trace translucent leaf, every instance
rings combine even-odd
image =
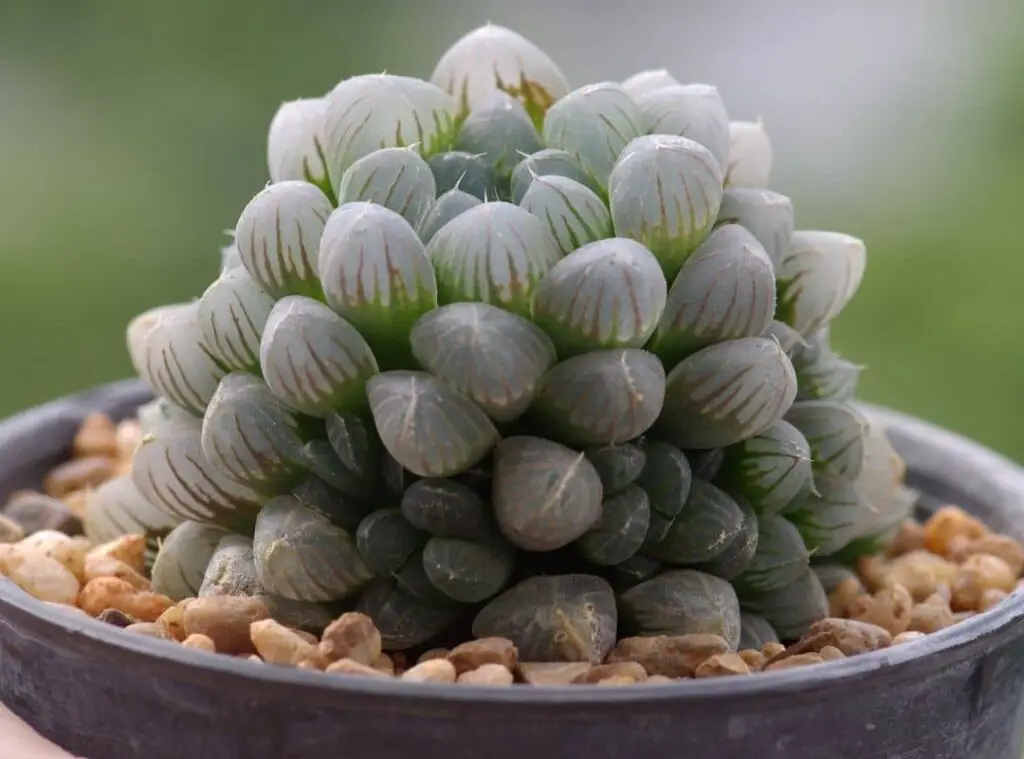
[[[357,543],[360,553],[375,573],[382,575],[394,575],[418,551],[422,548],[429,536],[420,530],[407,520],[398,508],[385,508],[371,512],[360,522],[356,534]]]
[[[853,479],[861,473],[865,458],[865,441],[868,424],[866,418],[849,404],[832,401],[803,401],[794,404],[785,415],[785,420],[802,432],[810,447],[813,463],[816,468],[827,468],[842,476]]]
[[[437,306],[437,282],[423,244],[415,231],[404,218],[395,212],[376,204],[358,202],[343,205],[332,214],[325,229],[319,253],[321,279],[327,304],[362,334],[381,367],[406,366],[409,361],[408,333],[417,318]]]
[[[538,281],[561,257],[557,242],[543,223],[523,208],[505,202],[484,203],[463,213],[443,227],[430,241],[427,252],[437,274],[439,303],[444,304],[469,301],[488,303],[529,317],[530,299]]]
[[[798,351],[807,346],[802,335],[791,327],[783,322],[777,320],[773,320],[766,329],[762,335],[767,338],[776,340],[780,346],[794,361]]]
[[[225,246],[220,250],[221,260],[221,273],[224,273],[232,269],[244,267],[236,244],[233,240],[229,245]]]
[[[522,317],[484,303],[455,303],[431,311],[417,321],[409,335],[413,353],[420,366],[474,402],[496,421],[510,422],[522,415],[534,400],[544,374],[555,364],[555,347],[542,330]]]
[[[135,486],[153,506],[178,521],[185,520],[216,523],[225,526],[239,526],[251,524],[264,499],[256,492],[230,478],[209,460],[201,446],[201,421],[196,420],[164,427],[141,442],[133,458],[131,474]]]
[[[761,243],[775,267],[780,264],[789,247],[794,229],[794,212],[792,203],[789,197],[768,190],[735,188],[727,187],[724,192],[717,222],[718,225],[734,223],[742,225]]]
[[[504,542],[477,542],[460,539],[432,537],[424,547],[421,559],[425,572],[430,582],[448,598],[463,603],[480,603],[498,594],[508,583],[515,567],[516,551]]]
[[[732,583],[741,599],[755,599],[761,596],[781,589],[797,580],[809,568],[810,554],[797,528],[783,517],[763,513],[759,518],[759,536],[757,548],[750,564]]]
[[[646,454],[643,448],[633,442],[619,445],[606,445],[589,448],[584,452],[599,475],[606,497],[619,493],[638,479],[646,464]]]
[[[83,521],[84,535],[95,544],[108,542],[124,535],[144,534],[148,536],[157,536],[165,534],[182,521],[180,517],[161,508],[155,504],[135,485],[130,475],[120,475],[87,492]]]
[[[387,578],[378,578],[369,585],[359,599],[356,610],[370,617],[381,634],[384,648],[391,651],[408,649],[425,643],[447,629],[459,616],[461,609],[457,606],[433,607],[417,600],[400,588],[394,580]]]
[[[759,120],[755,122],[741,121],[733,121],[729,123],[729,162],[725,174],[725,182],[728,186],[744,188],[767,188],[773,163],[773,149],[762,122]]]
[[[549,110],[544,120],[543,135],[547,147],[566,150],[577,159],[590,177],[602,190],[609,187],[609,176],[619,156],[628,143],[645,133],[641,112],[635,102],[620,85],[610,82],[603,82],[585,86],[575,90],[556,102]]]
[[[778,317],[805,336],[823,327],[841,313],[858,289],[863,277],[866,261],[866,250],[863,242],[855,237],[835,232],[795,231],[791,239],[791,244],[776,270],[779,297]]]
[[[441,195],[457,189],[474,197],[481,201],[496,200],[498,194],[494,169],[482,156],[468,152],[456,150],[433,155],[428,161],[436,183],[437,194]]]
[[[400,214],[413,227],[417,226],[427,213],[437,194],[435,179],[430,167],[419,154],[408,148],[384,148],[365,156],[352,164],[343,174],[338,191],[339,204],[361,201],[376,203]]]
[[[663,406],[665,387],[665,373],[656,356],[642,349],[595,351],[570,358],[558,364],[544,377],[531,412],[539,427],[555,440],[576,446],[623,443],[643,435],[657,420]]]
[[[525,157],[516,166],[511,175],[511,200],[516,204],[520,204],[527,191],[535,178],[543,176],[559,176],[574,180],[586,186],[597,194],[602,192],[601,187],[590,177],[576,158],[567,151],[549,148],[545,148]]]
[[[354,535],[361,521],[373,507],[367,500],[338,489],[315,475],[303,480],[291,493],[300,503],[322,514],[334,524]]]
[[[409,371],[391,371],[379,374],[367,383],[367,392],[375,424],[383,445],[402,466],[423,477],[443,477],[458,474],[480,461],[491,449],[497,440],[498,433],[485,413],[471,401],[429,374]]]
[[[467,486],[452,479],[429,478],[419,480],[408,487],[401,499],[401,512],[410,524],[436,537],[478,541],[489,539],[496,534],[496,526],[488,504],[484,503],[480,496]]]
[[[631,97],[635,99],[654,90],[681,84],[665,69],[653,69],[641,71],[631,76],[622,82],[623,87]]]
[[[465,114],[487,100],[496,91],[502,91],[517,98],[527,110],[535,124],[539,125],[551,104],[569,92],[568,80],[553,60],[535,45],[520,35],[504,27],[488,23],[463,36],[446,51],[439,61],[431,77],[431,81],[458,99],[460,112]]]
[[[450,148],[455,132],[456,102],[452,97],[433,84],[415,78],[386,74],[369,74],[351,77],[340,82],[327,96],[324,151],[329,172],[336,188],[347,168],[360,159],[384,147],[413,147],[426,158]]]
[[[779,639],[777,634],[770,624],[763,618],[747,612],[741,612],[741,638],[738,646],[738,650],[754,650],[761,651],[764,645],[771,642],[778,643]]]
[[[703,84],[677,84],[650,90],[635,97],[643,119],[644,131],[650,134],[683,136],[699,143],[710,151],[720,169],[724,169],[728,164],[730,136],[728,114],[717,87]]]
[[[813,483],[810,447],[800,430],[781,419],[761,433],[725,449],[725,459],[714,482],[728,492],[743,497],[761,514],[777,514],[792,504],[798,504],[811,491]]]
[[[619,606],[625,627],[645,635],[713,634],[723,637],[732,649],[736,648],[740,635],[740,609],[736,595],[729,583],[716,577],[692,570],[671,570],[631,588],[619,596]]]
[[[647,492],[652,509],[657,513],[668,519],[673,519],[680,513],[688,499],[693,481],[691,466],[683,452],[664,442],[657,440],[648,440],[644,442],[645,465],[636,483]],[[656,532],[651,539],[659,541],[665,536]]]
[[[645,546],[645,553],[659,560],[674,564],[695,564],[709,561],[725,551],[742,530],[744,523],[744,514],[734,498],[713,485],[702,480],[694,479],[684,506],[679,512],[663,539],[652,545]]]
[[[324,130],[327,102],[325,98],[304,98],[281,103],[270,124],[267,145],[268,168],[271,182],[295,180],[305,180],[322,186],[326,185],[327,171],[323,158]]]
[[[367,498],[377,495],[377,489],[381,483],[380,469],[383,457],[383,450],[371,422],[363,415],[347,411],[328,415],[325,421],[325,430],[329,444],[343,469],[347,474],[346,483],[338,488],[343,492],[354,497]]]
[[[421,241],[426,245],[449,222],[471,209],[482,204],[481,200],[459,189],[452,189],[437,198],[420,224],[418,230]]]
[[[745,502],[737,500],[737,504],[741,509],[743,516],[739,532],[733,537],[726,548],[708,561],[696,564],[693,568],[728,581],[732,580],[744,572],[751,565],[759,540],[758,518],[756,512]]]
[[[644,542],[650,522],[650,505],[646,491],[635,485],[627,485],[621,492],[605,499],[602,504],[602,514],[599,522],[577,541],[576,548],[586,560],[599,565],[617,565],[628,560],[638,553]]]
[[[169,596],[174,602],[196,597],[200,589],[208,566],[221,539],[229,533],[219,526],[190,521],[185,521],[175,527],[162,541],[151,571],[152,586],[154,591]]]
[[[536,177],[530,185],[521,202],[522,207],[546,223],[563,253],[569,253],[584,245],[613,235],[610,213],[604,203],[592,190],[575,180],[554,175]]]
[[[243,265],[255,282],[275,298],[290,294],[306,295],[319,299],[321,291],[318,279],[317,252],[327,219],[334,207],[325,194],[315,186],[303,181],[285,181],[270,185],[255,196],[243,210],[236,225],[235,239]]]
[[[137,417],[143,435],[157,434],[166,427],[172,427],[182,422],[195,424],[199,421],[195,415],[159,396],[138,408]]]
[[[807,567],[797,579],[785,587],[743,600],[743,610],[759,615],[771,624],[782,641],[788,642],[796,641],[803,637],[814,622],[828,616],[829,610],[827,597],[815,573]]]
[[[616,235],[640,241],[654,253],[669,279],[673,279],[687,258],[709,234],[718,215],[722,198],[722,174],[711,153],[702,145],[684,137],[660,135],[637,138],[623,149],[609,179],[610,207]]]
[[[643,245],[624,238],[612,238],[587,244],[558,261],[539,283],[534,294],[533,318],[552,338],[561,358],[595,349],[642,347],[654,331],[665,305],[668,286],[656,259]]]
[[[871,506],[860,497],[854,482],[830,469],[819,469],[814,474],[815,488],[797,508],[787,510],[787,518],[797,527],[807,547],[817,556],[830,556],[846,546],[855,536],[864,514],[870,512]]]
[[[204,342],[215,359],[223,366],[231,370],[259,372],[259,346],[263,330],[275,300],[255,282],[244,268],[239,267],[222,273],[205,291],[199,301],[198,318]]]
[[[752,337],[729,341],[705,348],[683,360],[668,376],[664,410],[656,428],[665,439],[685,449],[708,449],[731,445],[761,433],[781,418],[792,404],[796,394],[796,379],[790,360],[775,341],[759,337]]]
[[[127,331],[128,346],[133,364],[140,376],[156,393],[194,414],[202,414],[225,371],[214,359],[204,339],[198,300],[189,303],[156,308],[137,317],[129,324]]]
[[[365,407],[365,382],[379,370],[369,346],[357,330],[321,302],[299,296],[288,296],[276,302],[267,321],[260,347],[260,364],[267,387],[286,404],[305,414],[323,417],[337,410]]]
[[[516,436],[503,439],[496,448],[494,462],[493,508],[501,532],[512,544],[529,551],[552,551],[572,543],[593,527],[601,516],[602,484],[596,471],[583,454],[548,440],[526,436]]]
[[[797,400],[822,400],[847,401],[853,398],[859,377],[863,367],[845,360],[830,348],[826,337],[825,341],[811,349],[798,350],[791,354],[799,385]]]
[[[730,224],[716,229],[686,261],[669,289],[666,305],[648,347],[669,367],[673,367],[688,355],[709,345],[739,338],[760,336],[771,323],[776,303],[775,282],[772,264],[760,243],[740,225]]]
[[[521,154],[533,153],[541,148],[540,137],[530,117],[522,105],[514,98],[502,92],[496,92],[472,111],[460,127],[455,143],[457,149],[479,156],[492,168],[498,177],[503,177],[507,181]]]

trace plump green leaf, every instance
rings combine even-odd
[[[367,515],[358,526],[356,533],[357,546],[361,555],[374,572],[380,575],[394,575],[418,551],[423,547],[429,537],[406,519],[399,508],[386,508],[374,511]]]
[[[436,194],[440,195],[459,190],[481,201],[495,201],[498,197],[497,182],[494,169],[481,155],[458,150],[435,154],[427,161],[436,182]]]
[[[794,228],[794,212],[791,198],[765,189],[758,189],[727,187],[724,192],[716,225],[739,224],[749,231],[763,246],[774,267],[778,267],[789,248]]]
[[[792,504],[799,504],[813,488],[811,450],[802,433],[788,422],[780,420],[760,434],[726,448],[723,465],[714,481],[726,491],[743,498],[761,514],[778,514]]]
[[[494,537],[497,532],[492,512],[479,495],[466,485],[451,479],[427,478],[419,480],[408,487],[401,498],[401,512],[407,521],[416,528],[439,538],[473,541],[483,541]]]
[[[646,491],[635,485],[628,485],[617,494],[604,498],[600,520],[576,542],[577,551],[587,560],[596,565],[619,565],[638,553],[644,542],[650,523],[650,505]]]
[[[617,494],[636,481],[645,467],[646,459],[645,451],[640,446],[633,443],[625,443],[590,447],[584,453],[597,472],[601,480],[605,497]]]
[[[636,102],[640,109],[646,133],[683,136],[700,144],[709,150],[722,171],[728,166],[729,142],[729,120],[725,105],[716,87],[704,84],[676,84],[652,89],[636,96]]]
[[[806,568],[797,578],[782,588],[744,599],[742,603],[743,610],[763,617],[773,628],[782,642],[789,642],[799,640],[813,623],[828,616],[829,610],[827,597],[815,573],[810,568]]]
[[[620,593],[655,576],[663,567],[662,563],[642,553],[638,553],[621,563],[607,568],[606,573],[609,580],[616,589]]]
[[[347,532],[354,535],[361,521],[372,508],[367,501],[335,488],[319,477],[310,476],[297,485],[291,493],[301,504],[318,512]]]
[[[479,603],[497,595],[507,584],[515,567],[516,550],[503,541],[476,542],[463,539],[432,537],[423,548],[422,561],[427,576],[432,584],[449,598],[462,603]]]
[[[479,199],[459,189],[453,189],[442,194],[431,206],[418,228],[418,232],[421,240],[425,245],[449,222],[469,210],[483,203]]]
[[[843,233],[799,230],[792,234],[790,245],[776,267],[779,300],[777,316],[805,336],[823,327],[841,313],[858,289],[863,277],[866,261],[866,251],[863,241]]]
[[[763,513],[758,520],[758,543],[753,559],[745,571],[731,581],[741,599],[756,598],[784,587],[795,581],[809,567],[810,555],[797,528],[783,517]]]
[[[731,581],[748,569],[756,553],[759,537],[758,519],[755,511],[745,502],[737,500],[743,516],[739,532],[733,537],[726,549],[708,561],[696,564],[693,568],[726,580]]]
[[[222,366],[230,370],[259,372],[259,346],[265,325],[274,305],[274,299],[255,282],[244,268],[238,267],[224,272],[208,287],[199,300],[197,316],[204,344],[214,359]]]
[[[540,219],[548,226],[563,253],[569,253],[587,244],[613,235],[610,213],[601,198],[589,188],[575,180],[555,175],[535,177],[521,201],[521,206]]]
[[[219,526],[190,521],[185,521],[178,525],[162,540],[150,573],[153,590],[169,597],[175,601],[196,597],[202,584],[207,568],[220,541],[228,532]]]
[[[338,460],[341,467],[348,475],[343,483],[335,486],[345,494],[362,499],[369,499],[378,495],[378,489],[382,479],[380,473],[383,455],[383,451],[372,424],[363,415],[351,412],[340,412],[326,416],[325,430],[329,444]]]
[[[339,206],[351,202],[363,201],[378,204],[398,213],[415,228],[426,214],[437,195],[437,188],[432,169],[423,158],[411,148],[399,148],[395,147],[377,150],[355,161],[343,174],[338,191]]]
[[[636,483],[648,494],[652,510],[666,518],[673,519],[680,513],[688,499],[693,481],[692,473],[689,461],[683,452],[664,442],[656,440],[649,440],[644,443],[645,464]],[[655,541],[663,538],[652,536]]]
[[[827,468],[842,476],[851,479],[856,478],[862,470],[865,457],[865,440],[868,423],[866,418],[850,404],[833,401],[803,401],[794,404],[786,413],[785,419],[802,433],[808,443],[815,468]]]
[[[495,92],[473,109],[460,127],[455,143],[457,149],[481,157],[506,187],[511,174],[521,155],[533,153],[541,148],[540,137],[527,111],[515,98],[503,92]]]
[[[772,145],[762,122],[759,120],[755,122],[743,121],[733,121],[729,123],[729,159],[725,174],[725,185],[740,188],[767,188],[774,158]]]
[[[595,183],[575,157],[567,151],[550,148],[545,148],[523,158],[516,166],[512,173],[510,191],[512,203],[520,204],[535,178],[543,176],[558,176],[573,180],[587,187],[600,196],[602,188]]]
[[[675,517],[671,527],[663,539],[655,544],[645,546],[645,553],[663,562],[680,565],[690,565],[707,562],[724,552],[743,529],[745,517],[743,511],[734,499],[715,486],[702,480],[694,479],[687,499],[683,507]]]
[[[741,612],[741,635],[738,650],[751,650],[761,651],[764,645],[768,643],[779,643],[779,637],[769,622],[762,617],[746,612]]]

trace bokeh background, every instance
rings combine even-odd
[[[122,334],[127,320],[152,305],[198,296],[218,270],[218,250],[245,203],[266,181],[264,136],[280,101],[324,93],[346,75],[380,70],[427,77],[442,51],[461,34],[488,20],[516,28],[554,56],[575,85],[625,77],[640,69],[665,66],[680,79],[718,85],[734,118],[763,117],[777,149],[773,188],[794,198],[799,228],[837,229],[865,238],[870,255],[867,276],[860,293],[835,327],[835,346],[865,366],[862,396],[935,420],[1024,460],[1024,301],[1024,43],[1024,4],[1017,0],[772,0],[403,0],[182,0],[172,3],[2,0],[0,15],[0,415],[130,372]]]

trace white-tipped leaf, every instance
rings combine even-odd
[[[610,214],[602,199],[586,186],[572,179],[553,175],[536,177],[522,199],[521,206],[546,224],[557,241],[563,253],[569,253],[591,242],[612,236],[612,226]]]
[[[805,336],[825,326],[841,313],[858,289],[863,278],[866,262],[866,249],[862,240],[846,234],[836,232],[799,230],[793,233],[790,244],[776,269],[778,292],[778,317]]]
[[[786,414],[785,419],[802,433],[810,446],[814,467],[828,469],[850,480],[855,479],[862,470],[865,458],[865,440],[868,426],[867,419],[850,404],[832,401],[804,401],[793,404]]]
[[[600,193],[601,189],[587,173],[577,159],[571,154],[564,150],[545,148],[523,158],[516,166],[512,173],[510,190],[512,202],[520,205],[533,180],[538,177],[554,175],[572,179],[588,187],[596,193]]]
[[[259,372],[259,344],[268,317],[274,305],[274,299],[256,283],[244,268],[238,267],[224,272],[208,287],[199,300],[198,317],[204,340],[209,350],[222,366],[231,370]]]
[[[482,204],[481,200],[474,196],[459,189],[453,189],[446,192],[437,198],[420,224],[418,230],[421,241],[426,244],[449,222],[469,210]]]
[[[134,484],[131,476],[124,474],[109,480],[93,490],[87,491],[83,524],[85,536],[95,545],[111,541],[123,535],[162,535],[169,531],[183,519],[179,516],[165,511],[148,499]]]
[[[730,136],[728,114],[720,94],[716,87],[703,84],[687,84],[656,88],[636,97],[636,101],[642,114],[645,131],[650,134],[676,135],[686,137],[699,143],[708,149],[722,170],[728,165]]]
[[[776,269],[788,250],[794,230],[794,211],[791,199],[770,190],[726,187],[718,216],[717,224],[737,223],[745,227],[763,245]]]
[[[665,69],[652,69],[638,72],[622,82],[623,88],[635,99],[655,90],[680,84],[676,78]]]
[[[342,177],[338,193],[339,204],[360,201],[376,203],[398,213],[414,227],[419,224],[437,195],[436,183],[431,168],[419,154],[408,148],[384,148],[361,158],[350,166]]]
[[[482,201],[498,198],[497,180],[494,168],[483,156],[461,150],[451,150],[431,156],[427,162],[434,176],[436,187],[436,194],[440,196],[457,189]]]
[[[456,149],[481,157],[494,171],[497,176],[507,179],[523,154],[530,154],[541,149],[540,136],[524,107],[514,98],[502,92],[497,92],[472,111],[460,127],[455,143]]]
[[[772,145],[762,122],[759,120],[755,122],[743,121],[733,121],[729,123],[729,160],[725,172],[725,181],[728,186],[746,188],[768,188],[774,158]]]
[[[268,130],[267,155],[269,174],[271,182],[303,180],[323,186],[328,178],[322,152],[324,125],[327,103],[326,98],[303,98],[282,103],[273,117]]]
[[[317,277],[317,252],[326,221],[333,207],[326,195],[314,185],[303,181],[286,181],[270,185],[255,196],[244,209],[236,225],[235,238],[243,265],[256,282],[274,298],[295,294],[319,297],[320,287]]]

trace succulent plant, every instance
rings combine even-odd
[[[774,155],[761,121],[732,121],[714,86],[681,82],[660,68],[573,89],[552,58],[512,30],[489,24],[461,38],[443,55],[429,81],[387,74],[354,76],[324,96],[284,103],[271,121],[266,157],[271,182],[244,207],[209,286],[198,300],[151,309],[130,322],[126,337],[132,364],[158,397],[139,412],[146,436],[127,474],[90,494],[84,529],[101,541],[140,530],[159,542],[153,585],[174,598],[218,593],[260,596],[277,617],[302,630],[322,628],[339,604],[371,615],[391,651],[430,644],[471,623],[474,635],[512,638],[523,660],[601,660],[622,635],[714,633],[735,647],[792,639],[827,612],[820,568],[847,565],[890,535],[914,503],[900,461],[882,430],[857,409],[855,391],[860,369],[830,345],[830,326],[856,293],[864,273],[865,246],[849,234],[794,229],[793,202],[768,187]]]

